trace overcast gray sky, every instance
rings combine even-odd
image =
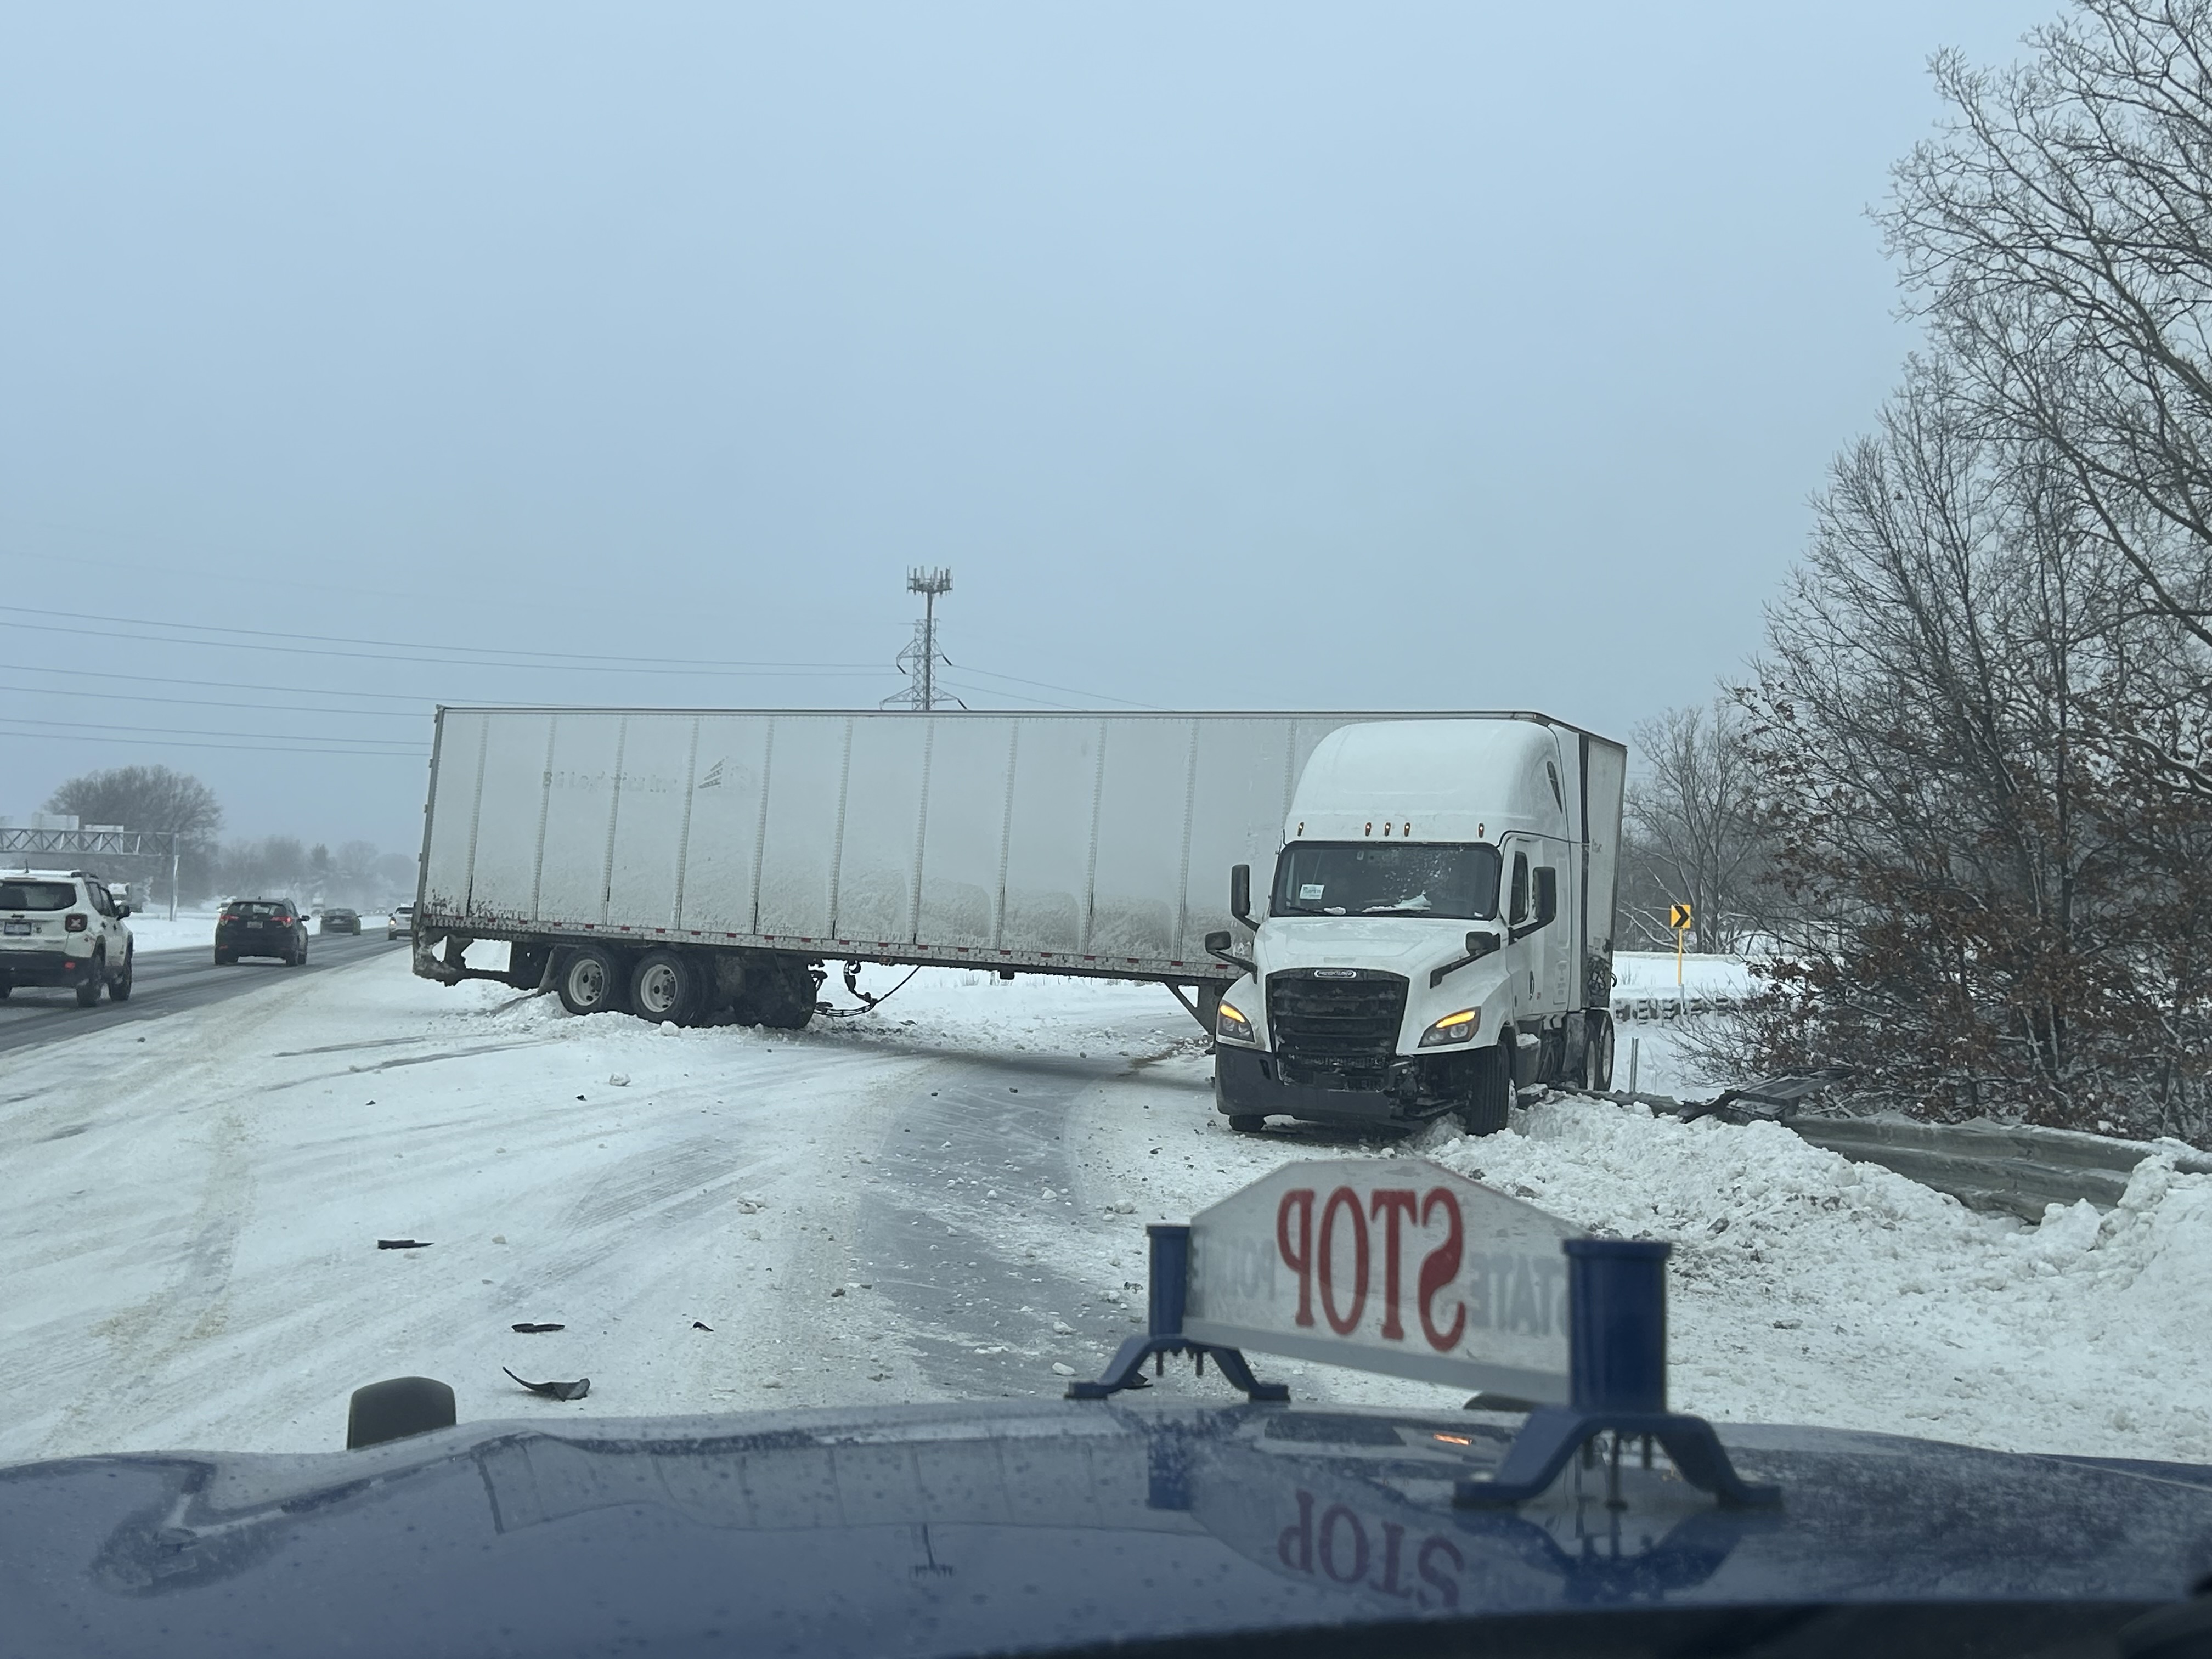
[[[0,29],[0,813],[33,810],[61,779],[96,766],[159,760],[214,784],[236,832],[414,845],[434,700],[872,707],[901,684],[888,665],[910,632],[909,563],[952,566],[943,641],[975,707],[1539,708],[1610,732],[1707,690],[1757,647],[1761,607],[1802,543],[1827,459],[1869,422],[1911,342],[1865,209],[1936,112],[1924,65],[1939,46],[1999,61],[2054,4],[1868,0],[1821,6],[1241,5],[54,6],[9,3]],[[817,665],[769,672],[642,672],[670,660]]]

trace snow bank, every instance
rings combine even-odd
[[[1433,1131],[1425,1154],[1599,1232],[1674,1240],[1672,1332],[1674,1395],[1683,1408],[1719,1417],[1885,1430],[2001,1447],[2212,1461],[2212,1418],[2202,1382],[2212,1370],[2212,1177],[2178,1176],[2164,1158],[2146,1160],[2109,1216],[2087,1203],[2051,1207],[2039,1228],[1976,1213],[1896,1174],[1810,1146],[1779,1126],[1680,1121],[1593,1102],[1566,1100],[1532,1109],[1514,1133],[1477,1140]]]

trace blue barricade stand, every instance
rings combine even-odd
[[[1152,1224],[1147,1226],[1150,1255],[1147,1334],[1126,1339],[1101,1380],[1071,1383],[1065,1397],[1080,1400],[1104,1399],[1121,1390],[1149,1386],[1141,1369],[1147,1357],[1153,1358],[1156,1374],[1163,1369],[1166,1356],[1188,1352],[1194,1356],[1198,1374],[1203,1374],[1206,1356],[1212,1355],[1224,1378],[1254,1401],[1287,1401],[1291,1396],[1285,1385],[1259,1382],[1240,1350],[1194,1341],[1182,1334],[1188,1284],[1190,1227],[1183,1224]]]

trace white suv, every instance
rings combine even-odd
[[[66,986],[75,988],[80,1006],[96,1006],[104,983],[112,1001],[127,1000],[133,983],[132,935],[125,920],[131,910],[127,900],[114,896],[106,884],[87,872],[0,871],[0,998],[19,986]]]

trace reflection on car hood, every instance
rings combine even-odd
[[[315,1455],[124,1455],[0,1470],[0,1650],[10,1653],[510,1653],[752,1651],[931,1656],[1479,1618],[1498,1620],[1666,1607],[1698,1612],[1811,1603],[2081,1601],[2108,1620],[2181,1594],[2212,1562],[2212,1470],[2031,1457],[1835,1431],[1731,1427],[1723,1433],[1747,1477],[1784,1486],[1779,1512],[1723,1511],[1663,1471],[1625,1470],[1625,1508],[1607,1509],[1601,1474],[1571,1472],[1551,1496],[1513,1511],[1454,1510],[1451,1480],[1492,1468],[1512,1431],[1492,1419],[1283,1407],[1184,1407],[1146,1401],[872,1409],[703,1419],[474,1424],[364,1451]]]

